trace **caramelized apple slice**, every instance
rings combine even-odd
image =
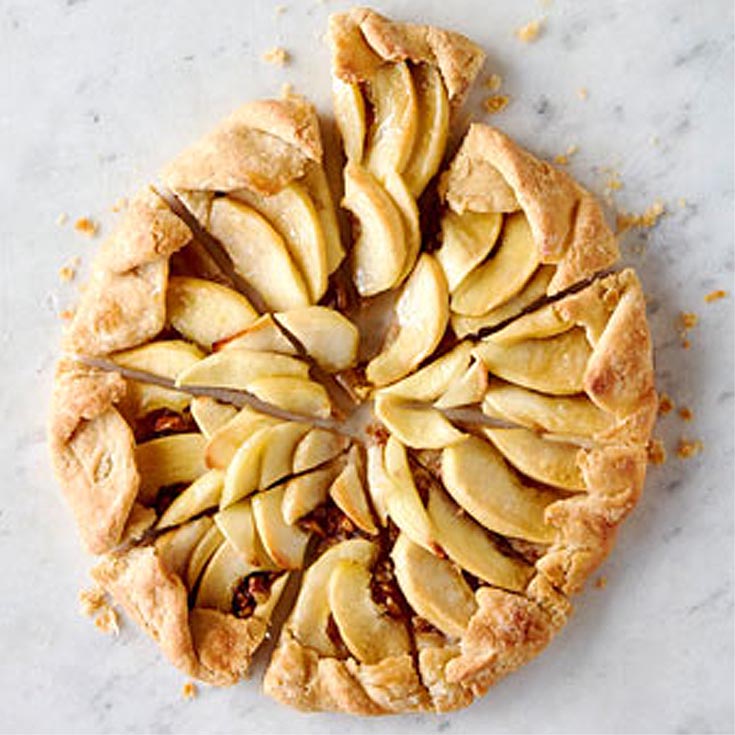
[[[445,496],[439,489],[432,487],[429,491],[428,513],[434,527],[437,539],[442,548],[457,565],[487,583],[513,591],[523,591],[534,573],[533,567],[517,559],[504,555],[493,542],[484,528],[470,518],[464,511]]]
[[[568,331],[575,327],[574,321],[566,319],[560,315],[556,305],[552,303],[519,317],[500,330],[492,333],[492,341],[497,344],[508,346],[530,339],[543,339],[556,336]]]
[[[212,525],[212,520],[208,518],[200,518],[159,536],[154,543],[159,557],[168,571],[183,578],[185,574],[193,552]]]
[[[381,389],[379,393],[416,401],[433,402],[449,390],[451,385],[465,373],[470,365],[473,344],[469,342],[461,342],[449,352],[420,369],[416,372],[391,385]]]
[[[387,171],[382,178],[382,184],[390,196],[400,212],[403,225],[406,252],[405,259],[398,281],[395,285],[402,282],[410,273],[414,266],[420,249],[421,241],[421,236],[418,207],[400,174],[393,171]]]
[[[342,206],[353,214],[359,223],[359,230],[353,246],[353,274],[356,287],[362,297],[372,296],[394,287],[400,281],[407,254],[407,249],[402,216],[400,211],[390,196],[376,179],[368,171],[357,164],[349,162],[344,170],[345,191]]]
[[[329,488],[329,494],[337,506],[358,528],[371,535],[377,534],[378,530],[374,522],[367,502],[366,491],[363,483],[361,469],[362,460],[358,446],[352,446],[345,466]]]
[[[488,388],[483,403],[483,412],[488,416],[516,423],[531,429],[562,435],[581,437],[593,437],[610,429],[615,418],[601,410],[588,399],[582,396],[568,397],[550,397],[516,386],[495,381]]]
[[[409,161],[416,137],[418,125],[418,109],[415,91],[411,74],[405,62],[382,65],[376,71],[369,84],[370,99],[372,103],[374,119],[369,131],[365,156],[369,170],[380,178],[388,171],[401,173]]]
[[[195,607],[216,609],[228,613],[232,611],[232,599],[236,588],[243,579],[257,569],[248,563],[228,541],[224,540],[208,562],[200,578],[195,603]]]
[[[314,468],[336,457],[345,449],[347,442],[346,438],[334,432],[317,428],[312,428],[297,445],[293,458],[293,473],[299,473]]]
[[[263,216],[251,207],[227,197],[215,199],[212,206],[209,231],[217,238],[229,255],[237,272],[259,292],[270,309],[284,310],[310,304],[309,291],[282,238]]]
[[[339,472],[339,467],[335,464],[319,469],[317,469],[289,480],[285,484],[285,491],[283,499],[282,511],[285,522],[292,525],[301,518],[314,510],[325,502],[328,496],[330,487]]]
[[[554,537],[554,529],[545,522],[544,513],[547,506],[560,498],[555,493],[524,486],[513,471],[509,469],[496,449],[487,442],[475,437],[469,437],[465,440],[443,450],[441,472],[444,485],[456,502],[485,527],[500,534],[541,543],[550,543]]]
[[[394,564],[397,581],[410,606],[422,617],[447,636],[454,637],[461,637],[477,607],[473,593],[455,566],[448,560],[438,558],[411,541],[405,534],[400,534],[391,553]]]
[[[358,163],[362,160],[367,129],[366,128],[365,105],[359,85],[345,82],[334,76],[332,80],[334,115],[342,138],[345,154],[348,161],[353,161]]]
[[[194,345],[180,340],[150,342],[146,345],[115,354],[112,359],[117,364],[125,368],[151,373],[173,380],[204,357],[204,353]],[[163,408],[180,413],[189,405],[192,396],[157,385],[130,380],[122,403],[123,411],[127,416],[134,419]]]
[[[179,374],[177,381],[177,387],[202,386],[246,390],[251,383],[258,379],[275,376],[308,377],[308,366],[303,361],[286,355],[242,349],[228,349],[210,355]]]
[[[387,498],[393,490],[393,483],[385,467],[383,445],[373,444],[367,447],[367,487],[377,516],[381,526],[386,526],[389,513],[388,509]]]
[[[396,381],[408,374],[422,361],[432,353],[439,343],[445,331],[448,319],[447,287],[442,270],[434,258],[424,253],[419,259],[396,304],[397,332],[388,346],[367,364],[366,378],[377,386],[383,386]]]
[[[495,343],[490,336],[476,345],[474,354],[482,360],[489,372],[525,387],[554,395],[568,395],[582,392],[584,375],[592,350],[582,328],[575,328],[557,336],[546,339],[525,341],[506,346]]]
[[[248,390],[262,401],[273,405],[297,415],[321,418],[328,418],[331,414],[331,405],[327,391],[321,384],[302,377],[276,376],[272,377],[262,377],[249,383]]]
[[[215,399],[205,396],[196,396],[191,401],[190,408],[191,414],[199,429],[207,439],[211,438],[216,431],[235,417],[237,410],[234,406],[220,402]]]
[[[291,355],[297,355],[296,348],[279,327],[271,313],[261,316],[246,329],[235,335],[231,338],[215,345],[216,350],[244,349]]]
[[[507,301],[519,292],[525,283],[530,279],[540,262],[537,248],[527,220],[523,213],[507,215],[496,253],[485,263],[476,268],[464,279],[452,294],[451,307],[453,312],[474,316],[483,314]]]
[[[319,216],[306,189],[298,183],[292,183],[270,196],[264,196],[247,189],[239,190],[233,194],[235,198],[244,202],[262,214],[275,228],[285,241],[288,250],[306,284],[311,302],[317,302],[323,295],[326,290],[328,278],[326,256],[326,247]],[[279,271],[273,271],[279,279],[281,275]]]
[[[417,199],[438,170],[446,147],[449,125],[449,103],[440,72],[435,66],[427,64],[420,64],[411,68],[417,102],[417,130],[411,155],[403,174],[404,179],[413,197]]]
[[[259,488],[263,456],[267,450],[272,436],[272,432],[276,427],[265,424],[256,429],[248,439],[239,446],[227,467],[224,478],[224,485],[219,506],[223,509],[246,497]]]
[[[293,457],[296,447],[309,429],[309,425],[293,422],[285,422],[271,428],[268,444],[262,456],[260,473],[259,488],[263,489],[269,487],[293,472]]]
[[[577,460],[581,451],[579,447],[569,443],[545,439],[526,429],[493,429],[485,428],[484,433],[513,466],[529,477],[549,485],[572,491],[583,491],[587,489]]]
[[[366,567],[372,567],[377,557],[378,549],[374,543],[363,539],[350,539],[337,544],[329,549],[308,568],[304,575],[303,582],[289,621],[288,626],[297,640],[303,645],[315,650],[320,656],[334,656],[338,652],[327,631],[330,612],[328,595],[329,581],[333,572],[343,560],[352,560]]]
[[[259,493],[252,498],[252,505],[257,531],[270,558],[283,569],[301,569],[309,535],[296,526],[287,524],[282,513],[285,486],[281,485],[268,491]]]
[[[482,401],[487,388],[488,382],[487,370],[482,362],[475,359],[472,364],[466,372],[454,383],[447,390],[434,405],[438,408],[445,409],[456,407],[471,405]]]
[[[245,499],[215,514],[214,521],[226,540],[232,545],[248,564],[263,569],[276,569],[275,565],[265,550],[257,532],[250,499]]]
[[[207,465],[212,468],[226,469],[240,446],[244,443],[257,431],[266,426],[275,426],[281,422],[277,419],[260,413],[248,407],[244,407],[228,422],[214,432],[207,444],[205,455]]]
[[[200,577],[203,570],[215,552],[224,542],[224,538],[216,525],[212,522],[208,529],[204,534],[192,552],[187,566],[185,579],[187,588],[190,592],[194,589]]]
[[[139,494],[139,500],[144,504],[152,504],[159,488],[182,483],[190,483],[208,470],[204,462],[205,437],[198,433],[182,433],[157,438],[136,446],[136,461],[141,480]]]
[[[440,449],[463,439],[465,435],[459,431],[437,410],[431,407],[423,406],[410,406],[401,399],[395,398],[389,395],[377,395],[374,407],[376,415],[385,426],[404,444],[415,449]]]
[[[328,274],[332,273],[338,268],[345,256],[345,252],[342,245],[338,222],[332,197],[325,172],[321,165],[313,164],[307,167],[307,172],[302,180],[304,185],[307,189],[319,217],[324,238],[326,253],[326,263]]]
[[[375,603],[372,597],[370,588],[371,576],[369,569],[362,565],[353,561],[344,560],[339,562],[330,577],[328,588],[329,607],[341,637],[351,654],[361,662],[368,664],[377,664],[387,658],[408,653],[410,649],[408,633],[403,623],[389,616],[385,610]]]
[[[391,435],[386,444],[384,450],[384,462],[387,473],[391,481],[386,497],[386,505],[388,514],[399,529],[413,541],[433,553],[437,552],[438,546],[435,533],[431,521],[418,493],[409,464],[405,447]]]
[[[314,306],[303,309],[274,314],[276,320],[302,344],[308,354],[324,369],[330,371],[344,370],[354,365],[357,359],[359,340],[359,332],[353,323],[337,311],[320,306]]]
[[[444,272],[450,293],[454,293],[471,271],[482,263],[496,245],[503,221],[503,216],[498,213],[477,213],[469,211],[459,214],[449,210],[441,219],[442,244],[435,254]]]
[[[180,276],[173,276],[169,278],[166,297],[166,321],[180,334],[211,352],[213,343],[231,336],[243,330],[257,318],[257,312],[243,295],[222,285],[199,278]]]
[[[219,504],[224,482],[224,474],[218,470],[210,470],[199,477],[176,497],[160,518],[156,527],[158,530],[182,524],[194,517],[207,510],[215,507]]]

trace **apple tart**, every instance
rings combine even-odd
[[[101,248],[64,341],[52,399],[49,440],[55,470],[87,549],[101,558],[91,575],[187,675],[218,686],[246,677],[253,657],[273,627],[275,644],[264,678],[265,693],[296,708],[368,715],[458,709],[542,650],[571,615],[571,598],[604,559],[643,488],[649,438],[657,406],[643,290],[632,269],[610,272],[618,257],[617,244],[594,198],[565,173],[537,159],[495,128],[474,124],[441,174],[450,123],[483,61],[483,51],[454,32],[388,20],[368,9],[333,15],[329,28],[335,113],[345,153],[343,209],[352,227],[341,228],[324,167],[322,139],[315,108],[300,96],[246,103],[163,169],[160,187],[141,190]]]

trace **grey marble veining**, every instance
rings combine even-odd
[[[3,492],[0,507],[0,644],[0,732],[333,732],[348,733],[591,732],[731,732],[733,728],[733,26],[731,2],[674,0],[597,2],[471,0],[375,3],[388,13],[451,26],[471,35],[489,51],[488,71],[501,73],[511,105],[490,120],[541,155],[551,157],[577,144],[568,169],[601,196],[613,169],[624,185],[612,197],[616,208],[639,213],[660,197],[668,211],[654,230],[624,235],[625,261],[637,268],[648,292],[659,387],[696,414],[691,424],[670,413],[656,427],[671,456],[665,465],[651,468],[643,501],[621,532],[616,550],[602,570],[608,586],[588,589],[576,601],[576,615],[545,654],[496,686],[484,699],[459,714],[365,721],[338,716],[300,716],[261,697],[256,680],[226,691],[203,690],[197,701],[182,701],[182,679],[132,625],[125,624],[118,639],[105,638],[77,613],[77,590],[84,585],[89,560],[79,549],[69,516],[54,485],[46,457],[43,422],[59,333],[59,312],[73,301],[75,287],[59,283],[57,271],[74,254],[88,260],[97,243],[56,224],[58,214],[93,215],[109,231],[111,203],[148,181],[169,157],[244,99],[277,94],[286,80],[328,110],[328,60],[320,41],[327,13],[347,3],[284,0],[285,12],[277,16],[272,2],[152,3],[139,0],[6,0],[0,4],[0,203],[0,333]],[[544,32],[535,44],[523,45],[513,37],[513,29],[545,14]],[[701,323],[690,333],[691,349],[682,350],[675,319],[680,311],[696,311]],[[674,458],[672,449],[681,436],[703,440],[704,453],[686,462]],[[292,51],[293,63],[281,70],[264,64],[259,55],[276,43]],[[476,89],[464,117],[484,118],[479,105],[487,90]],[[718,287],[729,291],[727,299],[706,305],[703,295]]]

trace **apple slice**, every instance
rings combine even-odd
[[[232,599],[237,586],[243,579],[256,570],[252,565],[248,564],[235,548],[225,539],[208,562],[201,576],[196,596],[195,607],[216,609],[229,614],[232,610]]]
[[[307,424],[292,422],[285,422],[270,429],[270,438],[267,446],[262,456],[260,474],[259,488],[264,489],[269,487],[293,472],[293,457],[296,447],[310,428]]]
[[[383,386],[396,381],[408,374],[436,349],[445,331],[448,320],[448,299],[446,282],[442,270],[434,258],[422,253],[396,304],[397,332],[388,346],[367,364],[366,378],[377,386]]]
[[[421,234],[419,220],[420,216],[416,202],[406,185],[401,175],[393,171],[386,171],[382,179],[383,186],[390,196],[400,212],[404,229],[406,256],[397,285],[404,280],[411,272],[415,264],[421,245]]]
[[[339,464],[333,464],[326,467],[314,470],[289,480],[285,484],[285,490],[282,509],[283,517],[286,523],[293,525],[301,518],[314,510],[328,499],[330,486],[335,479],[339,471]]]
[[[364,100],[358,84],[345,82],[333,75],[332,80],[333,104],[335,119],[341,136],[347,161],[362,162],[366,133],[366,121]]]
[[[210,439],[217,430],[229,422],[238,412],[234,406],[220,402],[215,399],[205,396],[196,396],[191,401],[190,408],[191,414],[195,421],[199,429],[206,438]]]
[[[471,589],[455,566],[448,560],[438,558],[411,541],[405,534],[400,533],[391,553],[398,583],[406,599],[415,612],[449,637],[462,637],[472,616],[478,607]]]
[[[219,506],[223,509],[246,497],[259,489],[263,456],[265,455],[272,437],[272,432],[276,427],[266,424],[255,430],[249,438],[239,446],[227,467],[224,478],[224,485]]]
[[[469,437],[464,441],[443,450],[441,472],[444,485],[456,502],[486,528],[503,535],[541,543],[550,543],[554,538],[554,529],[545,522],[544,515],[546,507],[560,497],[554,493],[524,486],[514,472],[510,470],[496,449],[489,443],[475,437]]]
[[[168,571],[183,578],[194,550],[212,525],[212,519],[204,517],[183,525],[160,536],[154,542],[158,556]]]
[[[452,561],[478,578],[492,585],[513,591],[523,592],[534,573],[533,567],[517,559],[504,555],[493,542],[484,528],[470,518],[460,507],[456,505],[435,486],[429,489],[428,513],[434,528],[439,543]]]
[[[372,174],[356,163],[348,162],[344,170],[344,183],[345,193],[341,204],[360,222],[353,246],[353,274],[357,290],[362,297],[373,296],[394,287],[400,280],[406,260],[407,250],[402,214],[392,198]]]
[[[490,372],[509,381],[531,389],[554,395],[569,395],[582,392],[584,385],[584,376],[592,351],[582,328],[575,328],[557,336],[540,340],[529,340],[506,346],[494,342],[489,336],[475,346],[475,355],[480,358]]]
[[[588,399],[581,396],[567,397],[556,397],[546,396],[523,388],[498,381],[494,381],[489,387],[484,398],[482,409],[485,414],[491,417],[512,422],[531,429],[562,435],[581,437],[594,437],[610,429],[614,423],[615,417],[603,411]]]
[[[391,433],[397,437],[403,444],[415,449],[439,449],[450,445],[464,439],[465,435],[454,427],[439,411],[431,407],[423,406],[410,406],[402,400],[389,395],[382,395],[378,394],[375,401],[374,408],[375,414]]]
[[[378,68],[369,83],[369,95],[373,108],[373,122],[368,132],[365,157],[368,169],[380,179],[388,171],[402,172],[410,159],[418,128],[418,109],[415,90],[411,74],[405,62],[382,65]]]
[[[209,467],[223,470],[228,467],[239,447],[244,443],[257,431],[266,426],[274,426],[282,422],[277,419],[265,415],[248,407],[244,407],[228,422],[214,432],[208,441],[205,453],[206,462]]]
[[[293,458],[293,473],[299,473],[314,468],[334,458],[344,450],[347,444],[347,438],[326,429],[312,428],[297,445]]]
[[[329,579],[328,592],[329,607],[342,639],[350,652],[358,661],[368,664],[377,664],[388,658],[409,653],[410,647],[408,632],[403,623],[391,617],[373,600],[370,589],[371,575],[369,569],[362,565],[353,561],[343,560],[337,564]]]
[[[260,293],[269,308],[283,310],[308,305],[310,301],[309,291],[281,236],[261,214],[251,207],[227,197],[215,199],[212,206],[210,229],[212,234],[222,245],[232,260],[235,270]]]
[[[258,379],[275,376],[308,377],[308,367],[306,363],[296,358],[275,353],[233,348],[214,353],[203,359],[180,373],[176,381],[177,387],[199,386],[247,390],[250,383]]]
[[[182,276],[173,276],[169,278],[166,298],[166,321],[180,334],[187,339],[197,343],[205,349],[211,351],[213,343],[231,336],[243,330],[257,318],[257,313],[250,303],[243,295],[227,287],[204,279]]]
[[[387,498],[393,490],[393,483],[385,467],[383,445],[373,444],[367,447],[367,487],[372,503],[381,526],[387,526],[388,510]]]
[[[313,203],[306,189],[298,183],[290,183],[275,194],[267,197],[248,189],[237,190],[231,196],[247,204],[263,215],[282,237],[290,254],[305,282],[311,302],[318,302],[326,290],[328,277],[326,255],[326,246],[319,216]],[[280,271],[273,271],[281,278]]]
[[[259,535],[268,554],[273,561],[282,568],[289,569],[297,569],[301,568],[308,541],[310,536],[297,526],[288,524],[284,519],[282,509],[286,487],[282,485],[256,495],[252,498],[252,505],[256,527]]]
[[[574,321],[569,320],[560,315],[556,305],[552,303],[547,305],[532,312],[519,317],[502,329],[492,334],[492,341],[497,344],[508,346],[530,339],[543,339],[560,335],[575,327]]]
[[[162,487],[183,483],[190,483],[207,471],[204,461],[205,437],[198,433],[181,433],[157,438],[136,446],[136,463],[141,480],[138,500],[144,504],[149,505],[154,502],[158,490]]]
[[[307,166],[306,174],[301,181],[308,191],[320,220],[326,251],[326,263],[327,271],[330,275],[338,268],[345,256],[345,252],[342,243],[333,200],[325,172],[321,165],[315,163]]]
[[[531,277],[540,263],[538,251],[528,222],[523,212],[507,215],[496,252],[487,262],[477,267],[463,280],[452,294],[451,307],[453,312],[474,316],[483,314],[507,301],[518,293]]]
[[[446,148],[449,125],[449,105],[447,95],[440,72],[435,66],[428,64],[418,64],[411,68],[417,103],[417,130],[412,151],[403,174],[404,179],[413,197],[417,200],[428,183],[438,171]]]
[[[449,352],[428,364],[414,373],[391,385],[379,390],[379,394],[390,395],[411,400],[425,402],[433,402],[449,390],[451,385],[465,373],[470,365],[472,351],[473,347],[472,343],[465,341],[458,344]]]
[[[543,483],[571,491],[583,491],[587,489],[578,461],[581,450],[579,446],[564,442],[545,439],[533,432],[523,428],[507,429],[493,429],[485,428],[484,433],[511,464],[524,474]]]
[[[503,224],[503,216],[498,213],[477,213],[469,211],[459,214],[449,210],[441,218],[442,244],[435,254],[444,272],[450,293],[454,293],[465,278],[491,253],[497,242]]]
[[[367,503],[366,491],[362,480],[362,458],[358,446],[353,446],[350,451],[345,466],[329,488],[329,494],[339,509],[359,528],[370,535],[376,535],[378,531]]]
[[[210,470],[199,477],[176,497],[158,521],[156,529],[163,529],[182,524],[203,512],[218,505],[220,501],[224,483],[224,474],[218,470]]]
[[[384,463],[387,474],[391,481],[386,497],[386,506],[388,514],[399,529],[413,541],[434,554],[441,551],[430,519],[417,490],[409,464],[405,447],[391,435],[384,448]]]
[[[302,585],[287,626],[301,644],[314,650],[321,656],[337,656],[337,650],[327,631],[330,612],[328,595],[329,581],[333,572],[343,560],[352,560],[366,567],[372,567],[378,555],[378,545],[364,539],[350,539],[334,545],[318,558],[307,570],[304,575]]]
[[[302,377],[281,376],[263,377],[248,383],[248,390],[262,401],[273,405],[297,415],[307,417],[328,418],[331,414],[331,403],[326,389],[319,383]]]
[[[194,345],[180,340],[157,341],[113,355],[112,360],[122,367],[149,373],[174,380],[181,374],[203,358],[205,354]],[[130,380],[122,404],[123,413],[132,419],[139,418],[153,411],[164,408],[179,413],[183,412],[191,401],[191,396],[179,391],[171,390],[158,385]]]
[[[192,552],[187,566],[185,579],[187,588],[190,592],[194,589],[200,577],[203,570],[215,552],[224,542],[224,538],[216,525],[212,523]]]
[[[448,389],[434,404],[436,408],[445,409],[471,405],[482,401],[486,391],[488,383],[487,369],[481,361],[475,359],[468,370],[455,382]]]
[[[274,319],[299,341],[309,355],[324,369],[331,372],[347,369],[356,363],[359,343],[359,332],[351,321],[335,310],[320,306],[313,306],[307,308],[274,314]]]
[[[261,316],[246,329],[235,335],[231,338],[215,345],[215,350],[243,349],[291,355],[297,355],[297,349],[280,329],[271,313]]]
[[[245,499],[215,514],[214,521],[226,540],[232,545],[248,564],[261,569],[277,569],[265,550],[256,529],[252,507],[250,499]]]

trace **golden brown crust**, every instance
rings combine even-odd
[[[430,26],[392,21],[367,8],[355,8],[347,12],[332,15],[329,20],[329,39],[333,55],[333,73],[345,82],[357,83],[369,80],[377,68],[386,62],[410,61],[414,63],[426,63],[437,67],[443,79],[450,101],[455,105],[461,104],[474,78],[484,62],[485,55],[482,50],[463,35]]]
[[[529,222],[542,264],[553,264],[558,267],[548,287],[547,295],[552,295],[612,265],[619,256],[617,243],[596,200],[567,174],[534,157],[497,129],[481,124],[472,124],[447,172],[443,175],[440,188],[442,195],[452,209],[458,212],[469,210],[483,212],[513,211],[519,207],[523,210]]]

